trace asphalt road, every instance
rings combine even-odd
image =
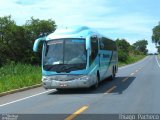
[[[84,89],[68,90],[61,92],[54,90],[55,89],[46,91],[41,87],[13,94],[1,97],[0,98],[0,114],[6,115],[6,113],[15,114],[30,114],[27,116],[24,118],[31,119],[35,114],[36,119],[44,119],[44,118],[53,120],[53,116],[49,116],[48,114],[54,114],[57,118],[54,119],[64,119],[69,120],[73,119],[73,118],[77,120],[82,119],[105,119],[106,116],[102,115],[108,114],[139,113],[144,114],[149,113],[160,114],[160,61],[157,56],[149,56],[142,60],[134,64],[119,68],[118,74],[116,76],[115,80],[112,81],[106,80],[100,84],[99,88],[95,90],[88,89]]]

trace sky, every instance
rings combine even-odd
[[[120,0],[122,1],[116,0],[0,0],[0,17],[11,15],[13,20],[19,25],[22,25],[33,16],[34,18],[45,19],[45,20],[50,19],[54,20],[59,27],[67,27],[75,25],[79,25],[88,26],[95,29],[104,35],[110,38],[115,39],[119,38],[120,39],[125,39],[131,44],[135,43],[136,41],[144,39],[148,41],[148,47],[149,52],[153,53],[157,52],[155,45],[151,42],[152,30],[154,26],[158,25],[160,18],[160,0]]]

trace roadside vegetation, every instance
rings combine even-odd
[[[128,40],[122,39],[117,39],[116,41],[118,48],[118,52],[119,66],[123,66],[129,64],[134,63],[142,59],[146,56],[148,51],[147,48],[147,44],[148,44],[147,40],[139,40],[133,44],[131,46],[129,42],[126,41]]]
[[[11,19],[11,16],[3,16],[5,17],[0,17],[0,93],[3,92],[28,86],[30,86],[41,83],[41,51],[40,49],[38,53],[34,53],[32,50],[33,44],[35,39],[39,37],[41,35],[47,35],[50,33],[55,31],[56,27],[55,21],[51,20],[52,19],[44,20],[36,19],[32,17],[29,21],[28,19],[25,24],[20,26],[16,24],[14,20]],[[146,50],[147,43],[148,45],[147,40],[139,40],[133,44],[132,45],[124,39],[117,39],[116,42],[118,47],[119,65],[120,66],[133,63],[145,57],[147,53],[147,48]]]
[[[29,21],[28,19],[25,24],[21,26],[17,25],[15,21],[11,19],[11,16],[3,16],[5,17],[0,17],[0,93],[3,92],[12,90],[28,86],[30,86],[41,83],[41,66],[40,68],[41,60],[41,54],[40,52],[36,53],[33,52],[32,49],[35,39],[39,37],[39,35],[45,34],[46,35],[52,32],[56,29],[56,26],[55,21],[51,20],[52,19],[44,20],[36,19],[32,17]]]
[[[160,23],[159,21],[158,25],[154,26],[154,28],[152,30],[152,42],[154,42],[157,48],[158,53],[160,54]]]
[[[17,63],[19,64],[13,64],[13,63],[9,65],[6,65],[0,68],[0,93],[2,92],[9,91],[14,89],[23,88],[21,87],[31,86],[36,84],[40,84],[41,82],[41,68],[39,66],[35,66],[27,64],[23,64]]]
[[[119,67],[123,66],[134,63],[140,60],[141,60],[147,56],[145,55],[135,55],[133,56],[129,56],[127,60],[124,62],[119,61],[118,65],[119,63]]]

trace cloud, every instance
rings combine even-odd
[[[32,5],[37,3],[41,1],[37,0],[16,0],[14,1],[16,4],[25,5]]]
[[[11,15],[12,15],[12,17],[16,22],[17,23],[21,25],[25,23],[32,15],[36,18],[45,19],[51,19],[55,20],[56,24],[59,26],[85,25],[96,29],[106,35],[112,38],[126,38],[130,43],[134,43],[136,41],[134,40],[146,39],[150,40],[150,37],[152,33],[152,28],[158,23],[159,17],[155,16],[152,16],[152,14],[146,14],[146,10],[142,7],[142,4],[138,5],[136,1],[128,0],[124,2],[117,2],[114,0],[112,1],[102,0],[57,0],[59,1],[54,0],[3,0],[5,1],[0,1],[1,6],[0,11],[0,16]],[[144,5],[147,6],[144,8],[148,8],[148,5]]]

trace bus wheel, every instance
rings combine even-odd
[[[96,79],[96,83],[91,87],[94,89],[98,88],[99,84],[99,82],[100,78],[98,74],[97,73]]]
[[[115,70],[113,66],[112,70],[112,74],[110,78],[110,80],[113,80],[115,77]]]
[[[57,91],[63,91],[65,89],[61,88],[56,88]]]

